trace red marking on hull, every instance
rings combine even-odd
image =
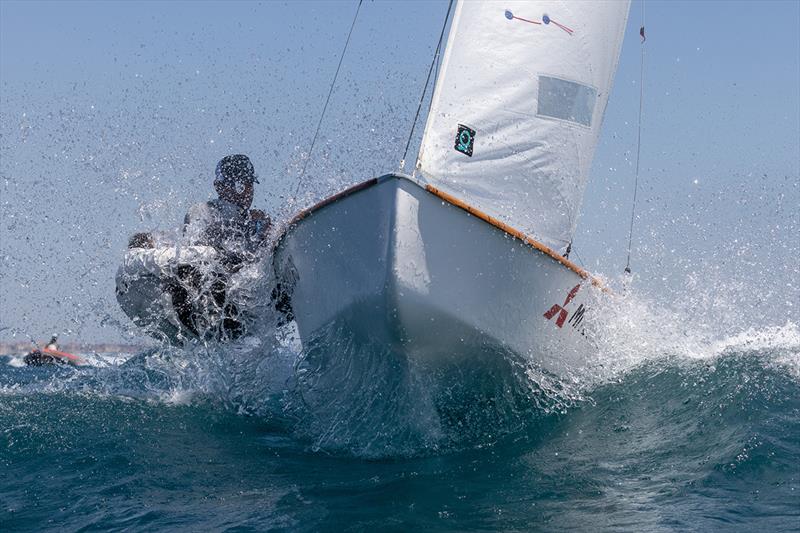
[[[580,284],[571,289],[566,298],[563,305],[554,304],[543,316],[548,320],[551,320],[557,313],[556,325],[558,328],[562,328],[568,317],[568,312],[565,308],[577,294],[580,288]]]

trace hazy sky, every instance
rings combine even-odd
[[[296,208],[286,205],[316,124],[357,2],[12,2],[0,1],[0,314],[0,341],[63,332],[65,338],[89,342],[124,339],[130,326],[114,300],[114,275],[131,232],[177,226],[189,204],[209,198],[214,165],[223,154],[249,153],[262,179],[255,203],[285,217]],[[638,291],[668,305],[705,305],[733,325],[797,323],[800,304],[800,208],[800,2],[648,2],[646,68],[640,200],[633,259]],[[423,2],[365,2],[307,176],[305,203],[350,184],[396,170],[447,6],[445,1]],[[592,271],[615,279],[623,270],[632,192],[638,102],[641,4],[635,1],[575,243],[576,258]]]

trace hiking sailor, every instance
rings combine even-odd
[[[255,262],[266,247],[271,224],[270,218],[262,210],[251,209],[254,193],[254,183],[259,183],[252,164],[246,155],[237,154],[224,157],[217,165],[213,184],[218,195],[217,199],[192,206],[185,217],[183,231],[185,245],[212,246],[219,253],[221,270],[213,274],[214,278],[208,287],[214,302],[222,315],[222,333],[231,339],[244,333],[244,326],[238,318],[238,308],[226,298],[228,277],[247,264]],[[199,334],[194,307],[195,293],[203,284],[203,276],[193,265],[180,265],[177,269],[177,279],[166,287],[172,296],[173,306],[182,324],[195,334]]]
[[[213,184],[218,195],[217,199],[195,205],[191,207],[184,220],[184,235],[189,244],[212,246],[223,256],[223,263],[229,271],[238,270],[242,263],[253,261],[258,252],[266,242],[271,224],[270,218],[260,209],[251,209],[254,193],[254,183],[259,183],[252,164],[246,155],[237,154],[224,157],[217,165]]]

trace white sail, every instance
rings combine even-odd
[[[629,1],[524,1],[460,1],[456,8],[417,163],[423,180],[529,235],[561,253],[572,240],[600,128],[615,73],[629,9]]]

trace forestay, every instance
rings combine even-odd
[[[431,105],[417,165],[424,180],[539,240],[562,253],[572,239],[619,54],[628,15],[629,1],[581,1],[476,1],[458,2]]]

